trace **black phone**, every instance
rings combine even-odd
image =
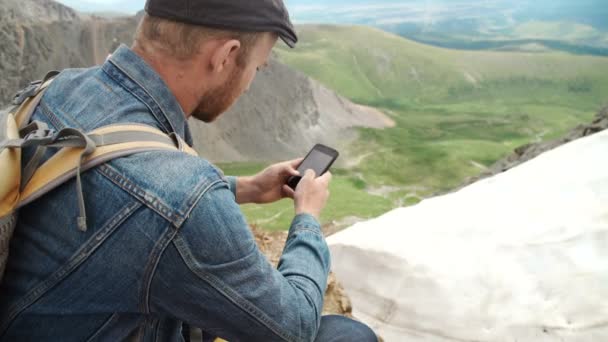
[[[309,169],[314,170],[317,177],[321,176],[327,172],[339,156],[339,152],[332,148],[321,144],[316,144],[298,167],[297,169],[302,176]],[[286,184],[295,190],[301,178],[300,176],[291,176]]]

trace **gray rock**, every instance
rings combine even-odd
[[[256,161],[273,161],[290,159],[302,156],[316,143],[326,143],[344,151],[349,143],[358,136],[354,127],[368,127],[381,128],[392,125],[392,121],[380,112],[351,103],[304,75],[295,71],[273,59],[268,70],[261,72],[249,93],[242,97],[232,110],[224,115],[216,124],[208,125],[192,121],[192,128],[195,139],[195,147],[201,155],[215,162]],[[103,63],[109,54],[121,43],[130,43],[142,13],[134,17],[108,18],[80,14],[69,8],[49,0],[4,0],[0,6],[0,68],[3,76],[0,80],[0,103],[8,104],[16,91],[44,75],[50,70],[85,67]]]

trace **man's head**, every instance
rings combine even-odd
[[[157,0],[148,0],[146,7],[147,13],[142,20],[137,31],[133,48],[140,55],[160,74],[176,97],[187,116],[192,116],[207,123],[213,121],[228,109],[250,86],[258,70],[266,66],[272,49],[279,36],[292,47],[297,40],[286,10],[281,0],[204,0],[191,2],[188,9],[181,1]]]

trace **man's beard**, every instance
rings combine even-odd
[[[193,117],[206,123],[210,123],[216,120],[219,116],[227,111],[236,101],[240,95],[238,87],[243,76],[243,70],[236,69],[225,84],[215,89],[212,89],[202,96],[198,106],[192,114]]]

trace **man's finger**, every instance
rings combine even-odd
[[[283,197],[286,198],[294,198],[295,194],[294,190],[289,187],[288,185],[284,185],[282,188],[283,193]]]
[[[314,170],[310,169],[307,169],[303,178],[311,179],[315,179],[316,178],[316,174]]]
[[[324,175],[319,178],[319,180],[328,184],[330,183],[333,177],[332,173],[328,171]]]
[[[297,170],[296,168],[300,165],[304,158],[300,158],[295,160],[289,161],[279,164],[281,168],[280,173],[282,175],[287,177],[294,176],[300,176],[300,174]]]
[[[287,162],[287,164],[294,168],[294,169],[296,168],[303,162],[304,158],[299,158]]]
[[[298,171],[294,168],[290,166],[287,169],[287,171],[290,177],[291,176],[300,176],[300,172]]]

